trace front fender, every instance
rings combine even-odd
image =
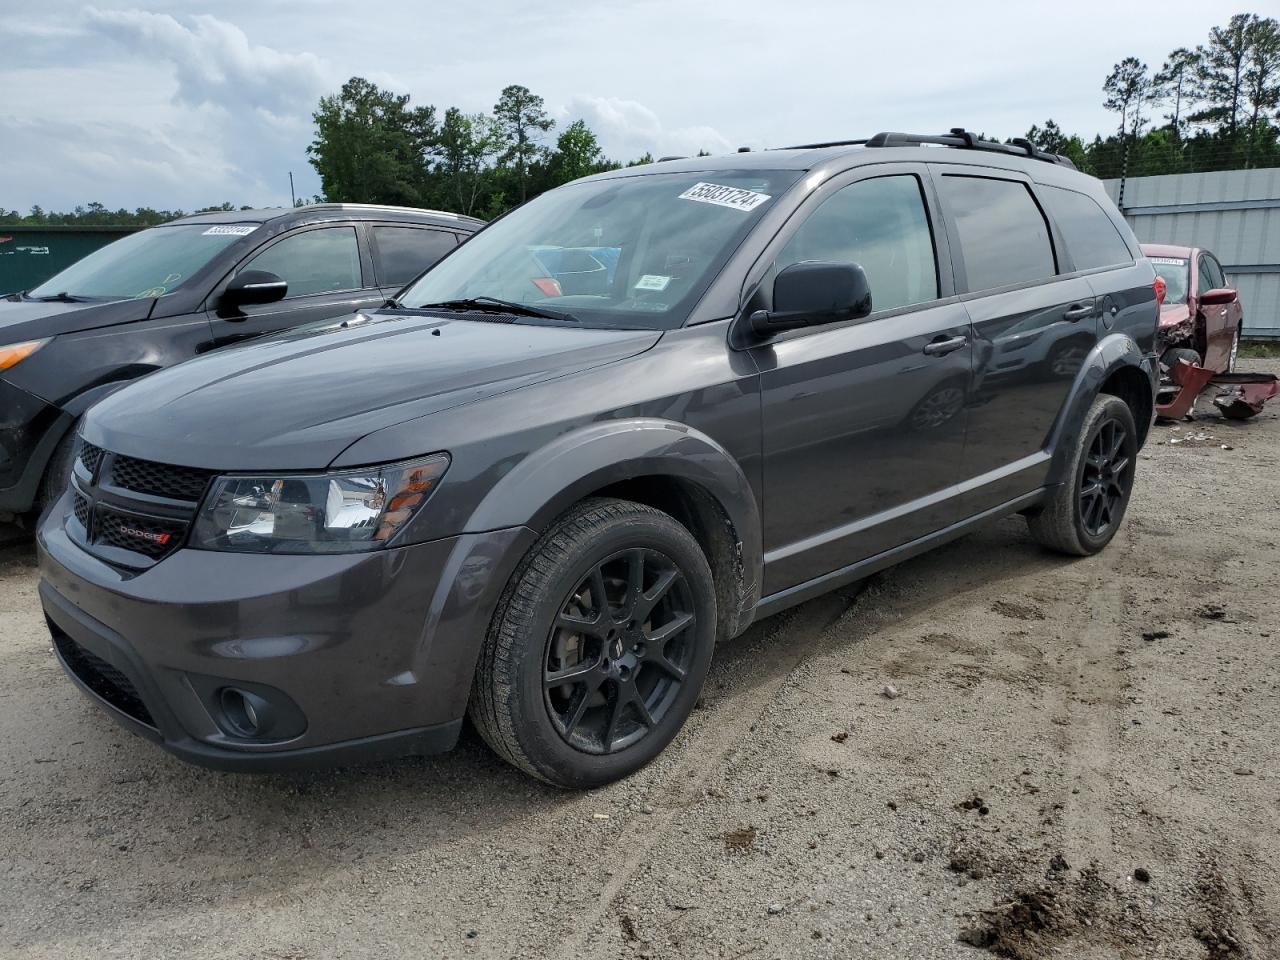
[[[1086,412],[1106,381],[1122,368],[1130,367],[1140,372],[1151,386],[1153,410],[1158,367],[1156,357],[1145,353],[1132,338],[1122,333],[1112,333],[1099,341],[1089,353],[1076,377],[1066,401],[1050,434],[1049,447],[1053,454],[1045,483],[1052,484],[1063,482],[1071,452],[1079,441],[1081,428]],[[1148,424],[1139,424],[1144,433]]]
[[[761,526],[758,506],[749,482],[735,458],[709,436],[687,425],[659,419],[638,418],[595,423],[561,436],[523,459],[488,492],[467,521],[466,531],[473,532],[523,526],[541,532],[573,504],[614,483],[648,477],[676,478],[696,485],[717,503],[731,524],[740,554],[743,608],[736,612],[739,620],[753,609],[758,597],[762,565]]]

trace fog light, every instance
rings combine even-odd
[[[220,691],[219,702],[226,725],[234,735],[249,738],[261,737],[268,731],[270,715],[268,703],[256,695],[239,689],[227,687]]]

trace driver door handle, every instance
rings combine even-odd
[[[965,335],[956,337],[935,339],[923,347],[923,354],[930,356],[943,356],[965,347],[968,343],[968,339]]]

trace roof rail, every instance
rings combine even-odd
[[[860,146],[869,144],[867,139],[851,139],[807,144],[803,144],[780,148],[775,149],[792,149],[796,150],[805,149],[817,149],[840,146]]]
[[[1075,169],[1073,162],[1066,157],[1041,150],[1024,138],[1016,138],[1007,144],[978,139],[975,135],[961,128],[954,128],[946,135],[922,135],[892,132],[879,133],[864,142],[870,148],[925,145],[932,144],[958,148],[1000,153],[1008,155],[1026,157]]]

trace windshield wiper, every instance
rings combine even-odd
[[[42,302],[56,302],[71,303],[88,302],[89,298],[77,296],[64,291],[54,295],[35,298],[30,298]]]
[[[579,322],[578,318],[568,313],[535,307],[519,303],[486,296],[481,296],[420,305],[417,309],[471,310],[490,313],[503,313],[557,320],[567,322]]]

